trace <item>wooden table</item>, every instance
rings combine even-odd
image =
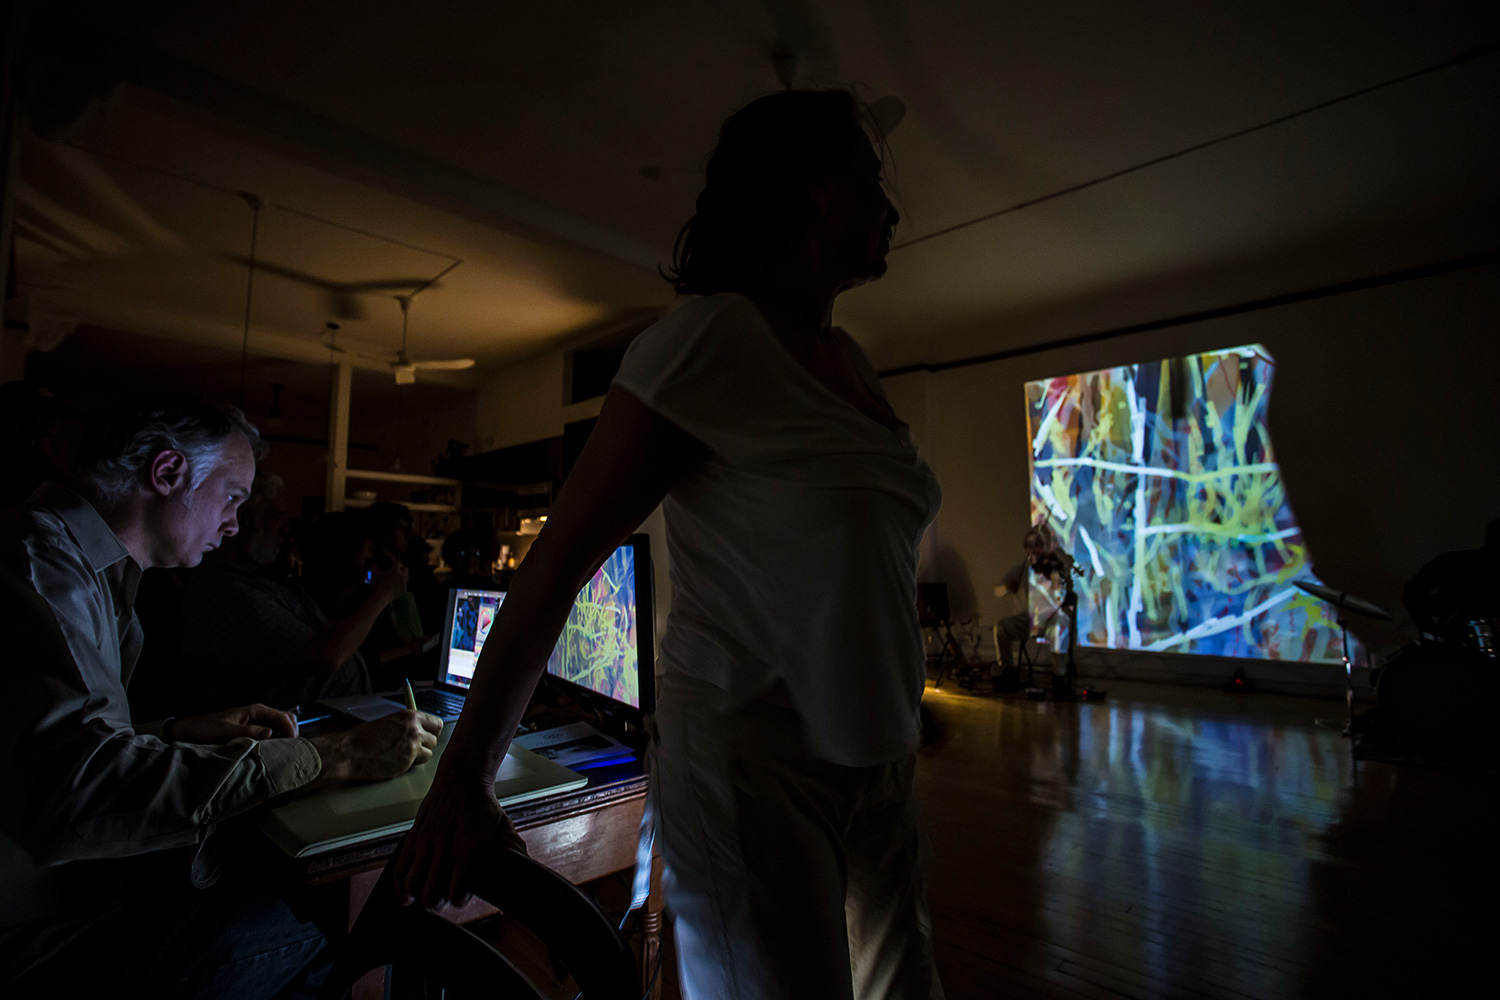
[[[646,778],[636,763],[590,772],[590,784],[581,789],[517,806],[507,812],[532,857],[578,885],[634,868],[641,819],[646,803]],[[351,928],[400,838],[392,837],[298,860],[297,877],[321,898],[321,915],[334,935]],[[650,983],[660,955],[661,912],[660,859],[654,859],[649,901],[645,904],[641,961],[643,989]],[[495,908],[476,898],[463,908],[443,914],[459,923],[494,914]],[[352,993],[355,998],[383,997],[385,977],[377,970],[359,982]],[[661,977],[657,977],[651,996],[659,997]]]

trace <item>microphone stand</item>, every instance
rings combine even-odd
[[[1350,653],[1348,639],[1347,620],[1343,609],[1339,607],[1336,622],[1341,631],[1342,651],[1342,660],[1346,675],[1346,718],[1342,723],[1335,719],[1316,719],[1317,724],[1325,728],[1339,728],[1343,737],[1352,739],[1354,718],[1353,701],[1352,659]]]

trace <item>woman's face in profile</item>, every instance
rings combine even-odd
[[[824,222],[826,244],[831,254],[842,266],[843,287],[852,287],[881,277],[887,270],[886,258],[894,228],[899,218],[883,187],[882,162],[861,130],[851,141],[851,156],[847,168],[832,175],[829,181],[829,194]]]

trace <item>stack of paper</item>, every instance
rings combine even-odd
[[[583,722],[579,722],[517,737],[511,745],[521,747],[565,767],[578,770],[600,767],[635,759],[635,754],[627,747]]]

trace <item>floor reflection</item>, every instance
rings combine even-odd
[[[1314,700],[1258,696],[1249,702],[1214,692],[1120,684],[1103,703],[1065,705],[985,698],[944,691],[927,700],[949,726],[949,739],[921,759],[921,791],[937,856],[933,898],[940,957],[950,996],[1099,994],[1248,996],[1338,995],[1353,981],[1379,992],[1383,979],[1420,968],[1391,908],[1420,907],[1454,939],[1470,899],[1453,889],[1454,865],[1443,862],[1443,842],[1494,816],[1493,783],[1485,780],[1354,763],[1340,734],[1312,723],[1329,706]],[[1357,975],[1330,961],[1332,955],[1365,968]],[[1415,865],[1426,873],[1416,881],[1399,874]],[[1491,850],[1478,865],[1492,876]],[[1405,823],[1409,835],[1390,838]]]

